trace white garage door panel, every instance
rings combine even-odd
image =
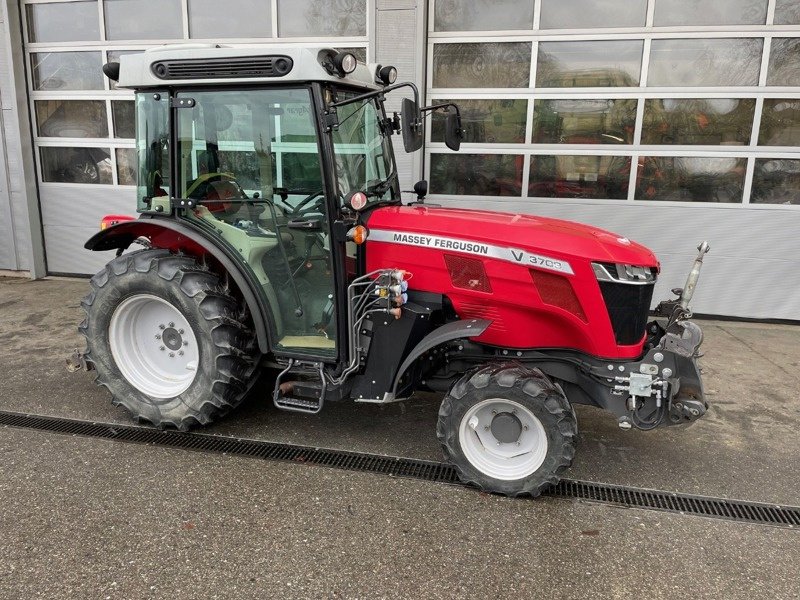
[[[136,216],[136,196],[135,191],[120,190],[119,188],[95,188],[88,186],[71,186],[67,185],[57,186],[42,184],[40,188],[42,215],[44,226],[69,224],[98,227],[103,216],[110,214],[123,214]]]
[[[94,274],[116,255],[114,251],[104,252],[93,252],[82,248],[85,241],[98,232],[98,227],[81,227],[44,225],[44,234],[47,241],[47,265],[49,273],[70,274]]]
[[[655,252],[662,264],[662,273],[653,302],[671,297],[670,288],[682,287],[696,253],[695,248],[700,241],[708,240],[712,249],[706,260],[700,284],[692,308],[699,313],[755,318],[800,319],[800,234],[800,211],[789,209],[730,209],[717,207],[602,204],[587,205],[549,202],[446,199],[436,201],[448,206],[529,213],[587,223],[626,236],[647,246]]]

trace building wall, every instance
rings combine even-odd
[[[784,291],[800,289],[800,131],[800,5],[794,0],[511,0],[234,0],[223,3],[205,0],[7,0],[6,54],[18,73],[0,71],[0,101],[3,107],[9,201],[3,200],[0,172],[0,227],[13,230],[13,252],[0,244],[0,262],[24,270],[40,246],[39,205],[49,273],[92,273],[110,257],[81,248],[105,213],[130,213],[135,202],[131,165],[133,154],[131,92],[115,89],[98,73],[101,64],[123,52],[137,52],[162,43],[194,41],[314,45],[354,48],[362,59],[397,65],[401,79],[415,79],[426,101],[458,100],[468,137],[457,155],[442,144],[439,121],[428,127],[425,152],[407,156],[395,137],[402,190],[422,178],[430,179],[431,203],[533,213],[589,222],[650,245],[664,261],[659,296],[681,283],[699,241],[708,238],[712,247],[694,307],[700,312],[748,317],[797,319],[800,295]],[[398,110],[401,95],[389,96],[388,110]],[[22,115],[9,104],[14,97]]]

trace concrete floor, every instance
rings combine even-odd
[[[295,597],[404,598],[517,597],[584,598],[799,598],[800,531],[556,500],[511,500],[446,486],[371,475],[0,428],[0,598]],[[691,427],[642,432],[621,432],[612,418],[590,408],[579,409],[580,443],[569,477],[784,504],[800,504],[800,399],[793,376],[800,365],[800,327],[706,321],[703,365],[712,408],[706,417]],[[0,279],[0,356],[5,376],[0,388],[0,409],[126,423],[128,414],[111,406],[107,394],[92,384],[90,374],[65,372],[64,357],[82,343],[74,328],[81,318],[79,302],[88,285],[87,281]],[[278,412],[262,397],[253,397],[243,408],[207,431],[222,434],[434,459],[442,458],[433,430],[439,398],[431,395],[387,407],[338,404],[313,417]]]

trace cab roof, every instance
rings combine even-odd
[[[273,84],[302,83],[313,81],[345,83],[371,90],[379,89],[383,86],[375,81],[378,65],[359,63],[352,73],[340,76],[333,65],[333,58],[339,51],[329,47],[298,47],[271,45],[252,45],[230,46],[210,44],[172,44],[151,48],[141,53],[121,55],[118,87],[134,89],[147,88],[162,88],[167,86],[252,84],[256,83]]]

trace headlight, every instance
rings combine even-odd
[[[656,279],[656,269],[648,267],[638,266],[625,264],[603,263],[592,263],[594,272],[598,281],[604,281],[638,285],[646,285],[654,283]]]

